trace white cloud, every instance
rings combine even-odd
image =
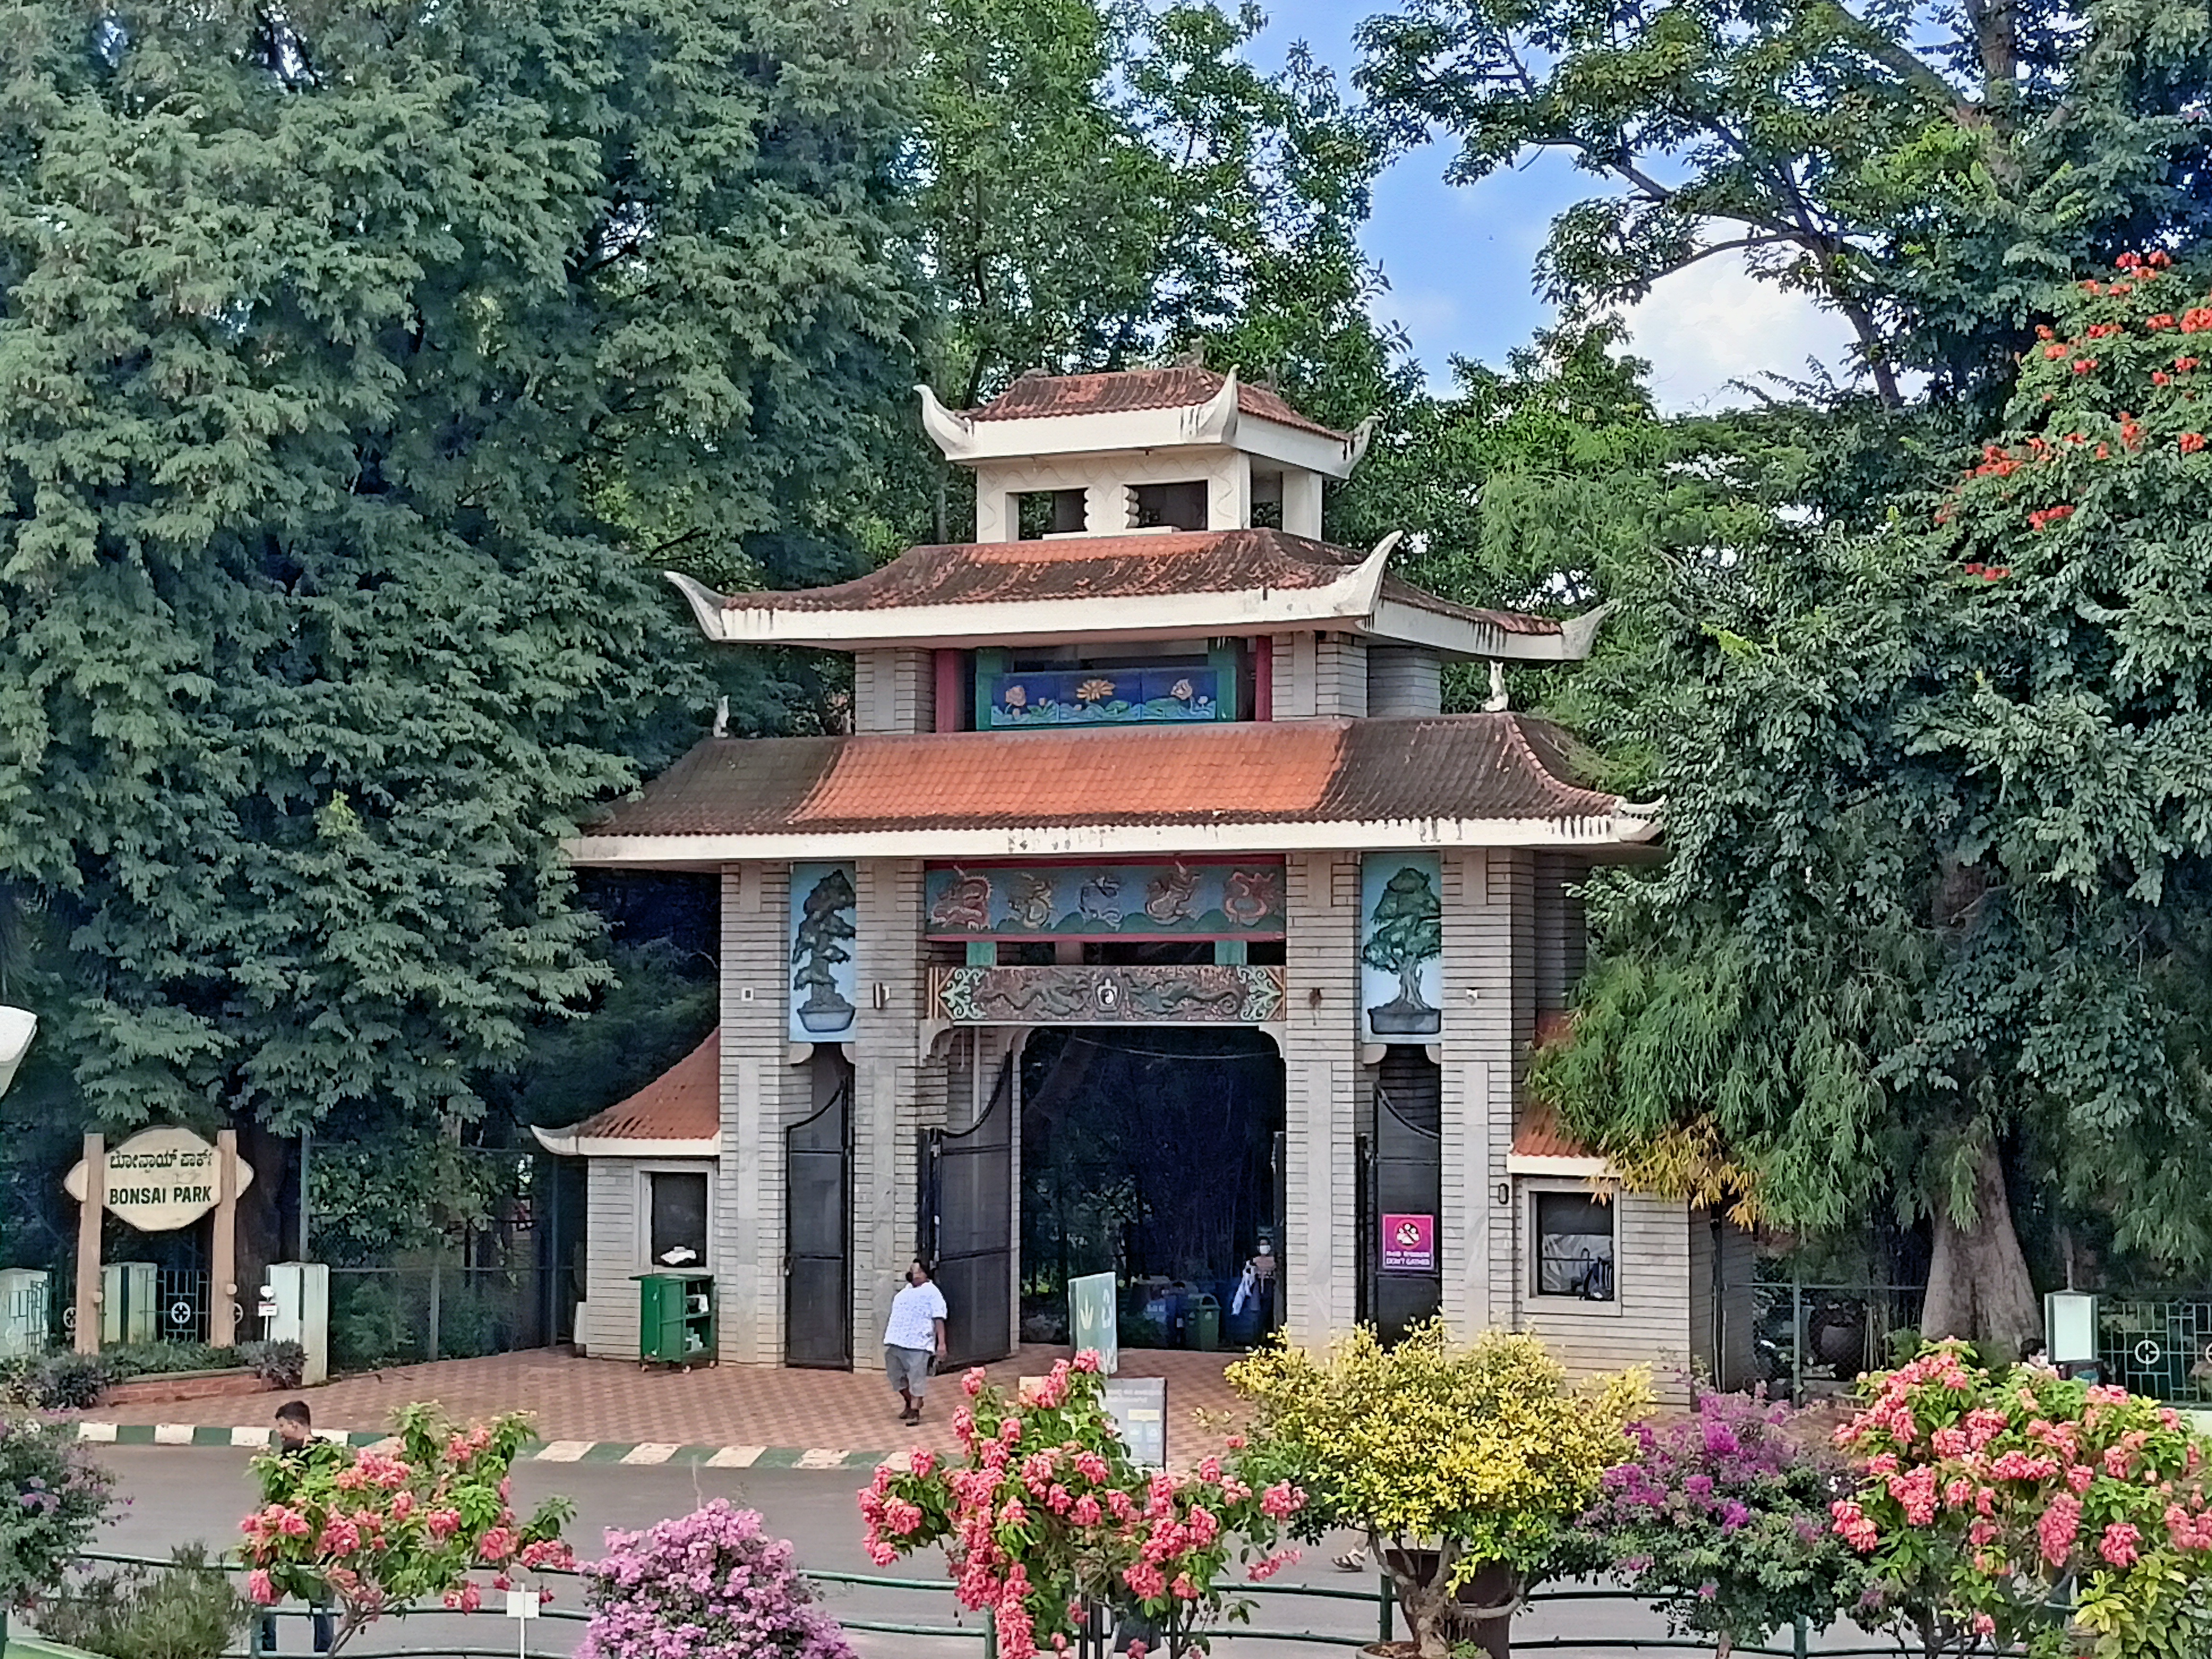
[[[1799,379],[1806,375],[1808,358],[1817,359],[1840,380],[1848,378],[1851,332],[1841,318],[1819,309],[1804,295],[1754,278],[1735,256],[1718,256],[1661,280],[1645,300],[1627,313],[1637,354],[1652,362],[1654,393],[1661,408],[1668,412],[1698,412],[1738,406],[1752,401],[1732,380],[1758,381],[1767,372]]]

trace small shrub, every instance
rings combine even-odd
[[[111,1478],[79,1448],[72,1427],[23,1416],[0,1414],[0,1607],[34,1607],[61,1583],[69,1559],[82,1552],[112,1511]]]
[[[1631,1426],[1635,1455],[1602,1474],[1598,1499],[1577,1528],[1599,1547],[1595,1565],[1613,1571],[1635,1594],[1656,1602],[1677,1632],[1693,1632],[1713,1640],[1717,1655],[1760,1642],[1800,1617],[1822,1630],[1858,1601],[1867,1575],[1856,1557],[1831,1531],[1831,1505],[1849,1491],[1849,1478],[1834,1455],[1816,1454],[1789,1432],[1790,1409],[1741,1395],[1707,1394],[1691,1421]]]
[[[40,1633],[50,1640],[116,1659],[218,1659],[244,1628],[247,1609],[219,1565],[210,1564],[204,1547],[195,1544],[173,1549],[169,1565],[157,1570],[138,1565],[85,1579],[41,1607],[39,1617]]]
[[[765,1534],[758,1514],[717,1499],[689,1516],[661,1521],[645,1532],[608,1532],[606,1559],[582,1566],[592,1617],[578,1659],[661,1659],[676,1653],[731,1659],[852,1659],[853,1650],[836,1622],[817,1607],[811,1586],[792,1565],[792,1545]]]
[[[103,1347],[100,1357],[112,1383],[145,1375],[165,1375],[232,1368],[240,1364],[235,1347],[219,1347],[197,1341],[152,1341]]]
[[[97,1405],[115,1376],[103,1356],[62,1352],[44,1356],[30,1363],[26,1373],[24,1386],[31,1405],[46,1411],[82,1410]]]
[[[294,1340],[266,1342],[254,1341],[240,1344],[237,1351],[239,1362],[253,1371],[258,1378],[277,1389],[288,1389],[300,1387],[304,1375],[306,1358],[302,1346]]]

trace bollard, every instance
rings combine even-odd
[[[1380,1575],[1379,1613],[1379,1641],[1386,1644],[1395,1640],[1395,1587],[1393,1579],[1387,1571]]]

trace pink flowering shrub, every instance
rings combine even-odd
[[[926,1449],[911,1452],[905,1471],[886,1464],[860,1497],[870,1558],[882,1565],[943,1542],[963,1607],[992,1613],[1001,1659],[1019,1659],[1072,1648],[1093,1604],[1134,1614],[1170,1655],[1206,1649],[1206,1625],[1245,1613],[1225,1579],[1232,1553],[1255,1580],[1267,1577],[1294,1556],[1274,1547],[1306,1498],[1295,1485],[1250,1477],[1240,1442],[1227,1458],[1206,1457],[1191,1475],[1146,1474],[1133,1464],[1103,1406],[1095,1353],[1058,1363],[1030,1397],[1011,1401],[972,1370],[963,1383],[970,1400],[952,1423],[964,1452],[957,1466],[944,1466]]]
[[[1790,1408],[1742,1395],[1705,1394],[1689,1420],[1629,1425],[1633,1456],[1601,1474],[1597,1500],[1577,1523],[1577,1534],[1594,1548],[1575,1564],[1610,1571],[1629,1589],[1659,1606],[1674,1630],[1706,1636],[1723,1659],[1736,1646],[1758,1644],[1800,1618],[1822,1630],[1857,1602],[1867,1571],[1857,1556],[1831,1532],[1829,1507],[1849,1486],[1849,1475],[1833,1453],[1822,1454],[1791,1431]]]
[[[529,1571],[573,1565],[573,1555],[559,1534],[574,1508],[565,1498],[550,1498],[526,1521],[519,1519],[508,1503],[508,1468],[529,1435],[528,1419],[515,1413],[462,1431],[447,1423],[431,1406],[404,1407],[395,1420],[398,1449],[350,1449],[319,1441],[297,1453],[266,1455],[253,1461],[266,1501],[240,1522],[249,1599],[266,1606],[289,1596],[337,1603],[339,1612],[332,1652],[386,1613],[398,1616],[434,1602],[466,1613],[478,1608],[487,1588],[504,1593]]]
[[[792,1545],[765,1534],[758,1514],[717,1499],[688,1516],[665,1520],[641,1532],[608,1531],[605,1559],[582,1567],[592,1616],[577,1659],[852,1659],[852,1650],[836,1624],[816,1606],[812,1589],[792,1565]]]
[[[1868,1561],[1877,1579],[1875,1608],[1932,1653],[1967,1650],[1990,1641],[2014,1645],[2034,1659],[2143,1659],[2204,1651],[2212,1633],[2212,1509],[2208,1508],[2205,1445],[2172,1410],[2118,1388],[2070,1382],[2021,1369],[1995,1377],[1949,1343],[1927,1350],[1908,1365],[1863,1383],[1863,1409],[1836,1437],[1862,1474],[1856,1493],[1832,1504],[1832,1531]]]

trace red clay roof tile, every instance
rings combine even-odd
[[[988,421],[1062,416],[1143,410],[1196,407],[1219,395],[1225,376],[1201,368],[1184,366],[1060,376],[1030,374],[1018,378],[988,404],[969,412],[972,419]],[[1342,441],[1347,436],[1302,415],[1271,389],[1239,382],[1237,403],[1241,413]]]
[[[692,1052],[636,1092],[562,1133],[580,1139],[655,1140],[713,1140],[720,1134],[720,1028],[710,1032]]]
[[[1595,1155],[1560,1126],[1555,1115],[1548,1107],[1533,1106],[1526,1109],[1510,1149],[1514,1156],[1584,1159]]]
[[[921,605],[1311,589],[1336,581],[1362,561],[1356,552],[1272,528],[1066,538],[1000,543],[935,544],[912,547],[889,563],[854,580],[811,589],[731,593],[724,599],[725,609],[817,612],[885,610]],[[1510,635],[1557,634],[1560,625],[1554,618],[1459,606],[1386,574],[1382,592],[1395,601],[1495,626]]]
[[[1508,713],[1438,717],[1326,720],[1057,732],[872,734],[838,738],[707,740],[586,833],[596,836],[834,833],[895,830],[1176,823],[1409,821],[1437,818],[1547,820],[1611,817],[1619,800],[1572,781],[1564,738],[1542,720]]]

